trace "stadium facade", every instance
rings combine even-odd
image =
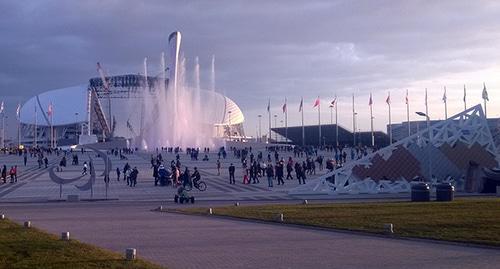
[[[109,90],[105,89],[101,78],[91,78],[87,84],[52,90],[42,93],[31,98],[22,105],[20,112],[20,127],[21,145],[43,145],[47,146],[51,144],[51,126],[53,130],[54,140],[59,146],[82,144],[121,138],[133,141],[146,130],[141,130],[141,110],[143,91],[154,91],[161,88],[155,86],[163,80],[155,77],[147,77],[148,84],[144,75],[120,75],[120,76],[105,77],[110,86]],[[210,112],[208,117],[204,116],[205,123],[212,126],[212,136],[218,138],[231,137],[241,137],[245,136],[243,127],[244,115],[236,103],[227,97],[214,91],[200,90],[202,100],[212,99],[216,106],[216,110]],[[50,105],[52,113],[48,112]],[[168,79],[164,82],[168,85]]]

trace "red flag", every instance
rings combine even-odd
[[[370,92],[369,105],[370,106],[372,106],[373,102],[372,99],[372,95]]]
[[[316,107],[320,105],[320,101],[319,97],[315,100],[313,108],[314,107]]]
[[[301,98],[301,100],[299,108],[299,112],[301,112],[303,108],[303,98]]]

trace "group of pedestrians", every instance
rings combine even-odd
[[[7,170],[7,166],[5,165],[2,166],[0,176],[3,184],[7,183],[7,178],[10,177],[10,183],[14,183],[17,182],[17,165],[11,166],[9,170]]]

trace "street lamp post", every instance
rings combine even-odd
[[[78,133],[77,135],[78,131],[77,132],[78,128],[78,117],[79,113],[77,111],[75,114],[75,125],[76,123],[75,130],[75,143],[77,146],[78,142]]]
[[[261,121],[262,115],[259,114],[258,116],[259,120],[259,133],[258,131],[259,140],[257,141],[262,142],[261,126]]]
[[[422,112],[416,112],[417,115],[421,116],[426,117],[426,120],[428,132],[428,140],[429,142],[427,146],[428,146],[427,155],[428,153],[428,163],[429,171],[428,180],[431,181],[433,171],[432,167],[431,154],[431,146],[433,146],[431,134],[432,134],[430,126],[430,119],[428,115],[426,113]]]

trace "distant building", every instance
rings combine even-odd
[[[270,129],[273,133],[271,136],[271,142],[287,142],[292,144],[301,145],[303,144],[302,138],[302,126],[293,126],[286,128],[282,127]],[[344,128],[339,125],[338,132],[338,145],[353,145],[355,139],[357,145],[362,145],[371,146],[371,132],[356,132],[356,134]],[[337,145],[336,132],[336,124],[327,124],[325,125],[321,125],[321,145]],[[319,125],[309,125],[304,127],[305,138],[304,145],[310,145],[317,146],[320,144],[319,131]],[[378,131],[374,133],[375,147],[383,147],[389,145],[389,139],[388,134]]]

